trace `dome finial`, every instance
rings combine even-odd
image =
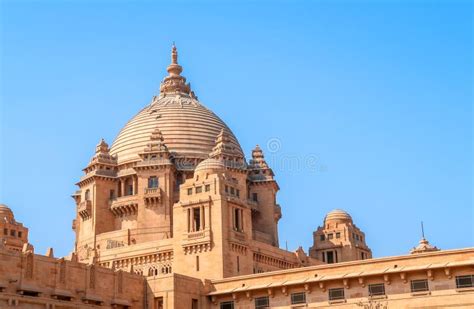
[[[178,65],[178,54],[176,46],[174,42],[173,42],[171,54],[171,64],[167,67],[167,71],[169,75],[165,77],[160,87],[160,93],[177,93],[177,92],[186,94],[191,95],[190,83],[186,84],[186,78],[180,75],[183,70],[182,66]]]
[[[179,77],[177,76],[181,77],[180,74],[181,73],[183,69],[182,68],[178,63],[178,54],[176,46],[174,42],[173,42],[171,54],[171,63],[167,68],[167,70],[170,76]],[[184,79],[183,82],[184,84]]]
[[[176,46],[174,41],[173,40],[172,49],[172,59],[171,57],[172,62],[170,63],[174,64],[178,64],[178,55]]]

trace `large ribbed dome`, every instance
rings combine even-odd
[[[215,144],[216,138],[223,129],[228,133],[229,141],[243,157],[243,153],[237,140],[231,131],[223,121],[211,111],[201,104],[191,90],[184,77],[180,75],[182,68],[177,62],[177,49],[173,45],[172,62],[167,69],[169,74],[161,84],[159,96],[154,98],[151,104],[143,109],[125,125],[112,145],[111,154],[116,155],[119,164],[134,161],[139,159],[138,153],[142,152],[149,142],[152,132],[157,128],[161,131],[165,144],[170,152],[175,158],[198,159],[207,159]]]
[[[352,222],[352,217],[345,211],[340,209],[336,209],[331,211],[326,215],[326,216],[324,220],[326,224],[330,222],[336,222],[334,223],[341,222]]]
[[[147,144],[154,129],[158,128],[163,135],[164,141],[170,152],[176,157],[207,159],[215,144],[216,138],[223,128],[229,133],[230,141],[244,156],[237,140],[225,123],[211,111],[193,98],[177,94],[158,97],[152,104],[141,110],[136,116],[131,119],[121,131],[111,147],[111,154],[117,155],[118,163],[122,163],[139,159],[138,153],[143,151]]]

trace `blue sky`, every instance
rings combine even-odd
[[[356,224],[366,233],[368,243],[376,257],[403,254],[420,241],[420,221],[424,220],[427,239],[444,249],[472,246],[474,238],[473,191],[473,4],[468,1],[309,1],[249,2],[185,1],[174,2],[130,1],[1,1],[0,202],[8,204],[14,210],[17,219],[30,228],[30,240],[43,255],[48,247],[54,247],[57,255],[65,255],[73,248],[74,236],[70,226],[76,208],[70,196],[99,139],[103,137],[111,144],[123,125],[157,93],[167,65],[172,41],[176,41],[185,75],[202,102],[222,118],[234,131],[248,157],[255,144],[261,145],[273,167],[281,188],[278,198],[283,210],[283,218],[280,222],[280,245],[294,250],[300,244],[306,249],[312,244],[312,233],[331,209],[342,208],[351,213]],[[278,141],[278,151],[270,152],[269,142]]]

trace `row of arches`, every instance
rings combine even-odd
[[[166,264],[152,265],[148,267],[146,267],[134,269],[134,273],[141,275],[150,277],[154,276],[158,276],[170,274],[172,273],[172,268],[171,264],[167,263]]]

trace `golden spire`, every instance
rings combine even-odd
[[[175,44],[173,43],[172,47],[171,56],[171,64],[167,68],[169,75],[165,77],[160,87],[160,93],[174,93],[178,92],[180,93],[191,94],[190,84],[186,84],[186,78],[180,75],[183,69],[178,63],[178,54],[177,49]]]

